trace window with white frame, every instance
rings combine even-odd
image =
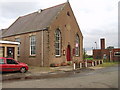
[[[55,32],[55,56],[60,56],[61,54],[61,33],[59,29],[58,28]]]
[[[15,41],[20,43],[20,39],[21,38],[15,38]],[[18,55],[20,55],[20,44],[18,46]]]
[[[35,35],[31,35],[33,36],[30,36],[30,55],[35,55],[36,53],[36,39]]]
[[[79,35],[77,33],[75,40],[75,55],[78,56],[79,56],[80,52],[80,42]]]
[[[120,52],[114,52],[114,56],[120,56]]]

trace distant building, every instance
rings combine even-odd
[[[120,61],[120,48],[115,48],[112,46],[108,46],[110,47],[105,48],[105,39],[103,38],[99,41],[101,41],[101,49],[93,49],[93,58],[96,59],[104,59],[108,61]]]
[[[20,45],[18,51],[18,60],[26,63],[30,65],[37,66],[51,66],[49,65],[53,63],[57,64],[61,64],[63,62],[71,62],[71,63],[77,60],[80,61],[84,60],[83,59],[83,51],[82,53],[83,45],[83,36],[77,22],[69,2],[68,2],[55,6],[42,10],[23,16],[19,17],[7,30],[6,28],[2,34],[2,39],[4,40],[20,42]]]

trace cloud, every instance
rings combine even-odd
[[[106,40],[106,47],[110,46],[111,45],[115,47],[118,47],[118,1],[116,0],[81,0],[76,2],[76,5],[73,5],[74,12],[80,27],[84,37],[84,48],[89,51],[92,47],[96,47],[94,42],[97,42],[98,47],[100,48],[100,38],[103,38],[103,36]]]
[[[19,16],[27,15],[27,14],[37,11],[37,10],[46,8],[56,5],[56,3],[60,4],[58,1],[48,0],[1,0],[0,3],[0,19],[1,17],[0,25],[0,29],[9,27]],[[65,0],[61,0],[61,4],[62,3],[62,1],[64,2]]]
[[[1,17],[0,25],[0,29],[4,28],[8,28],[19,16],[23,15],[36,11],[36,10],[40,8],[41,7],[39,4],[39,8],[38,7],[38,6],[37,2],[0,2],[0,19]]]
[[[24,15],[26,13],[34,11],[34,10],[39,8],[37,6],[38,4],[34,2],[18,2],[20,3],[16,2],[2,2],[0,6],[0,10],[1,12],[0,16],[2,17],[9,18],[7,19],[12,18],[13,18],[17,17],[21,15]]]

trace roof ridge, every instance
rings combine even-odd
[[[64,3],[53,6],[43,9],[41,10],[46,10],[52,8],[59,6],[66,4],[66,2]]]
[[[53,6],[43,9],[42,8],[43,11],[49,9],[62,5],[66,4],[66,2],[64,3]],[[39,11],[35,11],[34,12],[21,16],[18,17],[24,17],[38,12]]]

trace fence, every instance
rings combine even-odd
[[[91,67],[101,64],[103,64],[103,60],[85,60],[83,61],[75,63],[74,61],[73,68],[74,70],[77,69],[89,67],[93,66]]]

